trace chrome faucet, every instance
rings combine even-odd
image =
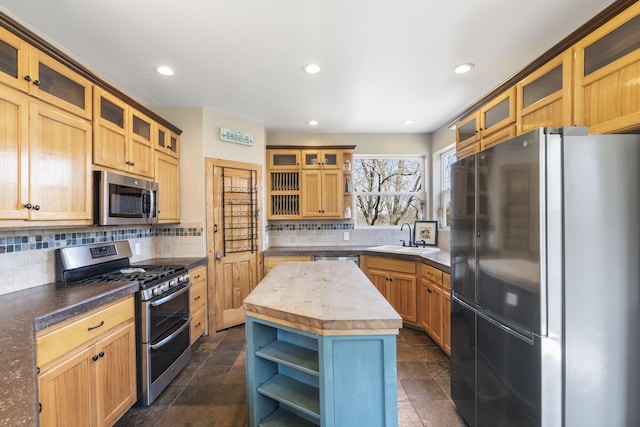
[[[403,230],[405,225],[407,225],[409,229],[409,242],[408,246],[413,246],[412,239],[411,225],[410,224],[405,222],[401,226],[401,231]],[[406,246],[404,240],[402,240],[402,246]]]

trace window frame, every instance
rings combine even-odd
[[[390,196],[399,195],[404,196],[413,195],[417,195],[421,208],[421,217],[416,220],[422,220],[426,216],[428,202],[426,186],[427,166],[428,156],[423,154],[386,154],[382,155],[378,154],[353,154],[353,160],[354,164],[351,171],[355,171],[355,163],[361,159],[381,159],[404,160],[417,160],[421,162],[421,190],[417,192],[357,192],[355,186],[355,177],[352,177],[354,184],[352,195],[352,209],[354,221],[354,228],[367,229],[396,229],[399,225],[362,225],[357,223],[358,208],[357,207],[357,195],[373,195]]]
[[[445,209],[446,197],[449,196],[449,204],[451,200],[451,177],[450,173],[451,169],[449,166],[449,186],[446,185],[447,177],[447,163],[450,156],[455,157],[457,162],[456,148],[454,143],[437,152],[433,163],[438,162],[438,173],[439,177],[438,182],[438,188],[433,190],[436,195],[437,193],[437,204],[434,209],[434,214],[436,218],[438,218],[440,228],[446,230],[450,229],[450,225],[446,221],[446,216]]]

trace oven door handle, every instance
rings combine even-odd
[[[190,314],[184,317],[185,323],[177,330],[169,336],[165,338],[159,342],[155,344],[151,344],[150,347],[152,350],[156,350],[162,347],[172,340],[178,335],[184,331],[190,324],[191,320],[191,316]]]
[[[176,298],[189,290],[190,286],[191,285],[187,286],[186,286],[182,289],[166,297],[159,299],[160,300],[150,302],[151,307],[156,307],[161,305]]]

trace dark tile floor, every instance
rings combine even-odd
[[[154,403],[149,408],[133,407],[115,426],[194,427],[243,427],[247,425],[245,378],[245,331],[243,325],[217,333],[209,337],[202,337],[193,345],[193,357],[190,363]],[[397,338],[399,427],[464,427],[465,423],[459,417],[450,398],[450,379],[448,358],[430,338],[421,331],[403,328]]]

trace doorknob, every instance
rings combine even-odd
[[[223,253],[221,252],[217,252],[216,255],[216,260],[222,260],[223,256]]]

